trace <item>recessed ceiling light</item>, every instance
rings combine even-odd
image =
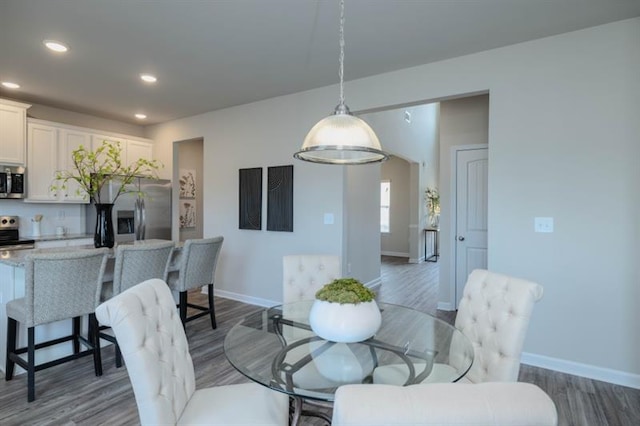
[[[147,116],[146,115],[141,113],[137,113],[136,115],[135,113],[135,117],[138,119],[142,120],[147,118]]]
[[[51,50],[59,53],[63,53],[68,51],[68,47],[60,42],[53,40],[46,40],[43,42],[46,47]]]
[[[157,80],[158,79],[154,76],[150,74],[140,74],[140,78],[144,81],[148,83],[155,83]]]
[[[19,89],[20,87],[20,85],[19,84],[7,81],[3,81],[1,84],[5,87],[11,89]]]

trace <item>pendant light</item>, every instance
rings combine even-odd
[[[318,163],[344,165],[365,164],[384,161],[388,159],[388,155],[382,151],[381,145],[376,135],[369,125],[361,119],[352,115],[344,101],[344,0],[340,0],[340,52],[339,63],[340,95],[339,102],[333,114],[319,121],[308,133],[300,150],[294,154],[295,158],[306,161]]]

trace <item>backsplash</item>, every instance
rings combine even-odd
[[[86,232],[85,225],[85,204],[64,204],[42,203],[26,203],[21,200],[12,200],[2,199],[0,202],[0,216],[5,215],[14,215],[20,217],[19,236],[24,238],[33,236],[32,220],[36,215],[41,214],[42,218],[40,226],[40,231],[42,236],[55,235],[57,226],[63,226],[66,230],[66,234],[83,234]]]

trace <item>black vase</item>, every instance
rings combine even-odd
[[[97,214],[94,238],[94,246],[97,248],[105,247],[112,248],[115,243],[114,231],[112,219],[112,214],[113,204],[95,204]]]

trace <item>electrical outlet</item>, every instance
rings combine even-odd
[[[333,225],[334,223],[334,214],[332,213],[325,213],[324,216],[324,224],[327,225]]]
[[[554,232],[554,221],[552,217],[535,217],[534,220],[534,231],[538,233],[550,233]]]

